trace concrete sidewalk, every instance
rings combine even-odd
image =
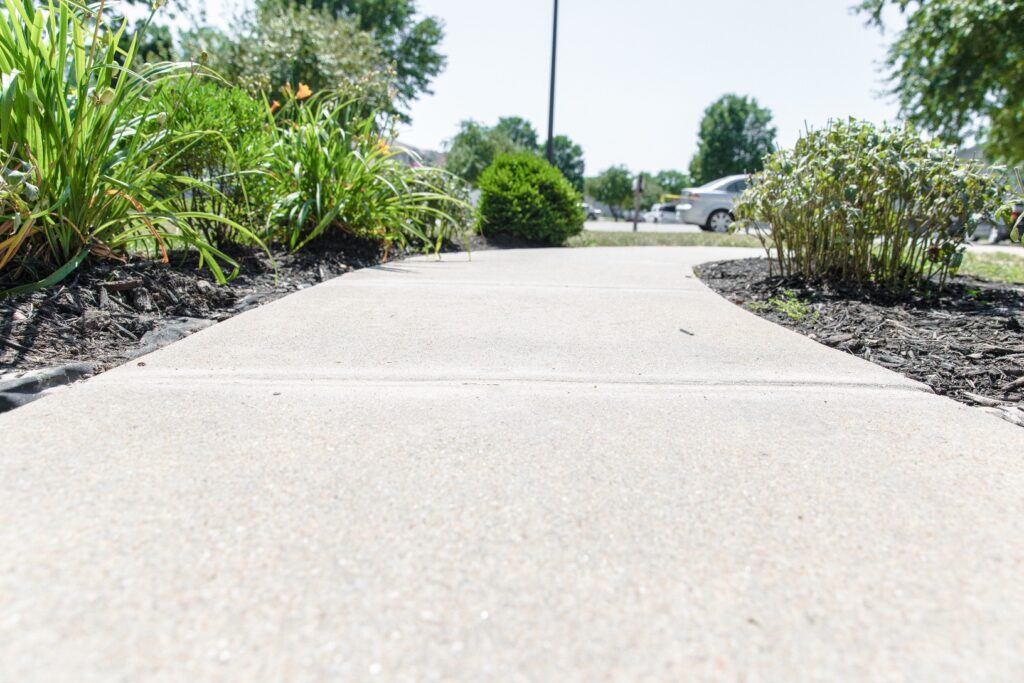
[[[725,302],[691,275],[691,264],[757,252],[723,249],[631,248],[488,252],[403,262],[347,275],[212,327],[170,347],[0,418],[0,681],[185,680],[425,680],[1020,681],[1024,672],[1024,430],[932,394],[919,384],[791,333]]]

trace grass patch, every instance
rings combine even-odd
[[[612,247],[635,246],[702,246],[725,247],[762,247],[757,237],[743,234],[697,233],[660,233],[623,231],[622,232],[585,231],[579,235],[569,239],[567,245],[573,247]]]
[[[980,253],[976,251],[968,251],[965,255],[963,264],[959,270],[959,274],[971,276],[999,282],[1019,284],[1024,283],[1024,257],[1004,252]]]

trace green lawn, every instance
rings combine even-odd
[[[966,252],[964,262],[958,273],[965,275],[969,275],[994,281],[1013,283],[1024,283],[1024,256],[1002,252],[990,252],[986,253],[975,250]]]
[[[630,231],[614,232],[585,231],[567,242],[570,247],[644,246],[709,246],[732,247],[762,247],[757,238],[743,234],[695,233],[658,233],[644,232],[635,232]]]

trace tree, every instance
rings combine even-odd
[[[633,176],[626,167],[620,165],[611,167],[594,178],[587,179],[586,187],[587,193],[596,200],[608,205],[617,219],[621,215],[617,212],[629,205],[633,196]]]
[[[906,15],[907,25],[889,48],[886,64],[892,86],[903,116],[911,122],[948,142],[961,143],[968,135],[982,139],[990,156],[1014,164],[1024,162],[1024,52],[1018,37],[1019,28],[1024,24],[1024,3],[1018,1],[974,0],[864,0],[857,8],[870,16],[869,22],[883,29],[882,11],[890,4]]]
[[[585,164],[582,148],[568,137],[563,135],[553,137],[553,165],[560,170],[565,177],[577,191],[582,192],[584,188],[584,180]]]
[[[439,51],[439,46],[444,37],[443,23],[439,18],[431,16],[422,17],[418,15],[415,0],[309,0],[312,7],[325,9],[336,16],[352,18],[360,29],[373,35],[384,56],[394,67],[397,98],[401,105],[407,105],[421,94],[431,94],[430,83],[444,68],[447,59]],[[303,4],[307,0],[291,0]]]
[[[500,118],[495,128],[498,131],[505,134],[512,142],[521,148],[528,151],[536,151],[538,148],[538,136],[537,132],[529,121],[517,116]]]
[[[299,82],[308,85],[314,92],[327,89],[344,91],[346,95],[363,98],[377,108],[390,110],[392,104],[384,59],[372,36],[347,18],[337,18],[323,10],[312,9],[304,5],[264,1],[252,12],[240,18],[232,28],[230,35],[206,28],[183,34],[182,45],[190,57],[206,51],[210,66],[227,78],[250,90],[267,92],[272,98],[286,83],[297,89]]]
[[[683,172],[675,170],[663,170],[654,176],[653,180],[659,185],[663,192],[673,194],[680,194],[682,190],[693,185],[693,183],[689,175]]]
[[[756,172],[762,169],[764,156],[773,152],[776,130],[771,124],[772,115],[769,110],[760,106],[755,99],[728,94],[713,103],[705,110],[699,133],[698,150],[690,165],[690,172],[695,182],[704,183],[729,175]]]
[[[489,128],[473,121],[463,121],[457,134],[448,144],[446,169],[473,184],[491,164],[497,155],[522,151],[508,136],[505,132],[496,128]]]
[[[517,116],[499,118],[498,124],[490,128],[473,121],[465,121],[460,124],[460,130],[448,144],[448,155],[445,168],[473,184],[498,154],[523,151],[541,155],[544,151],[538,144],[537,132],[529,121]],[[582,148],[565,135],[553,138],[554,164],[576,190],[582,192],[584,188],[584,173],[585,167]]]
[[[256,0],[255,12],[273,10],[273,6],[289,5],[300,11],[309,9],[326,12],[336,18],[353,23],[358,30],[369,34],[383,58],[382,65],[389,65],[394,69],[393,82],[398,115],[408,122],[408,116],[403,111],[419,94],[431,94],[430,85],[432,80],[443,71],[447,60],[438,49],[444,37],[443,23],[438,17],[418,15],[415,0]],[[346,50],[346,44],[351,36],[346,30],[335,36],[333,45],[328,46],[324,62],[329,63],[331,54]],[[172,0],[172,4],[180,11],[190,10],[187,0]],[[131,4],[150,4],[154,0],[126,0]],[[363,73],[350,73],[349,80],[359,79]],[[270,35],[272,39],[284,39],[283,35]],[[321,33],[333,24],[328,24],[320,29]],[[282,27],[287,33],[298,33]]]

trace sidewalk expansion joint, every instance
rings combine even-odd
[[[634,379],[619,377],[576,376],[568,377],[532,377],[523,375],[406,377],[304,372],[277,372],[162,370],[153,369],[142,372],[117,373],[104,377],[103,381],[125,384],[168,387],[179,384],[228,384],[238,386],[333,386],[370,387],[436,386],[440,387],[479,386],[483,387],[564,386],[664,389],[680,388],[737,389],[782,389],[891,390],[935,395],[927,385],[909,382],[897,384],[835,380],[767,380]]]
[[[649,287],[626,285],[579,285],[537,282],[471,282],[455,280],[402,280],[354,279],[338,279],[337,285],[352,288],[358,287],[375,288],[443,287],[453,287],[479,289],[493,288],[506,289],[535,289],[611,291],[633,293],[705,294],[714,292],[710,289],[693,287]]]

